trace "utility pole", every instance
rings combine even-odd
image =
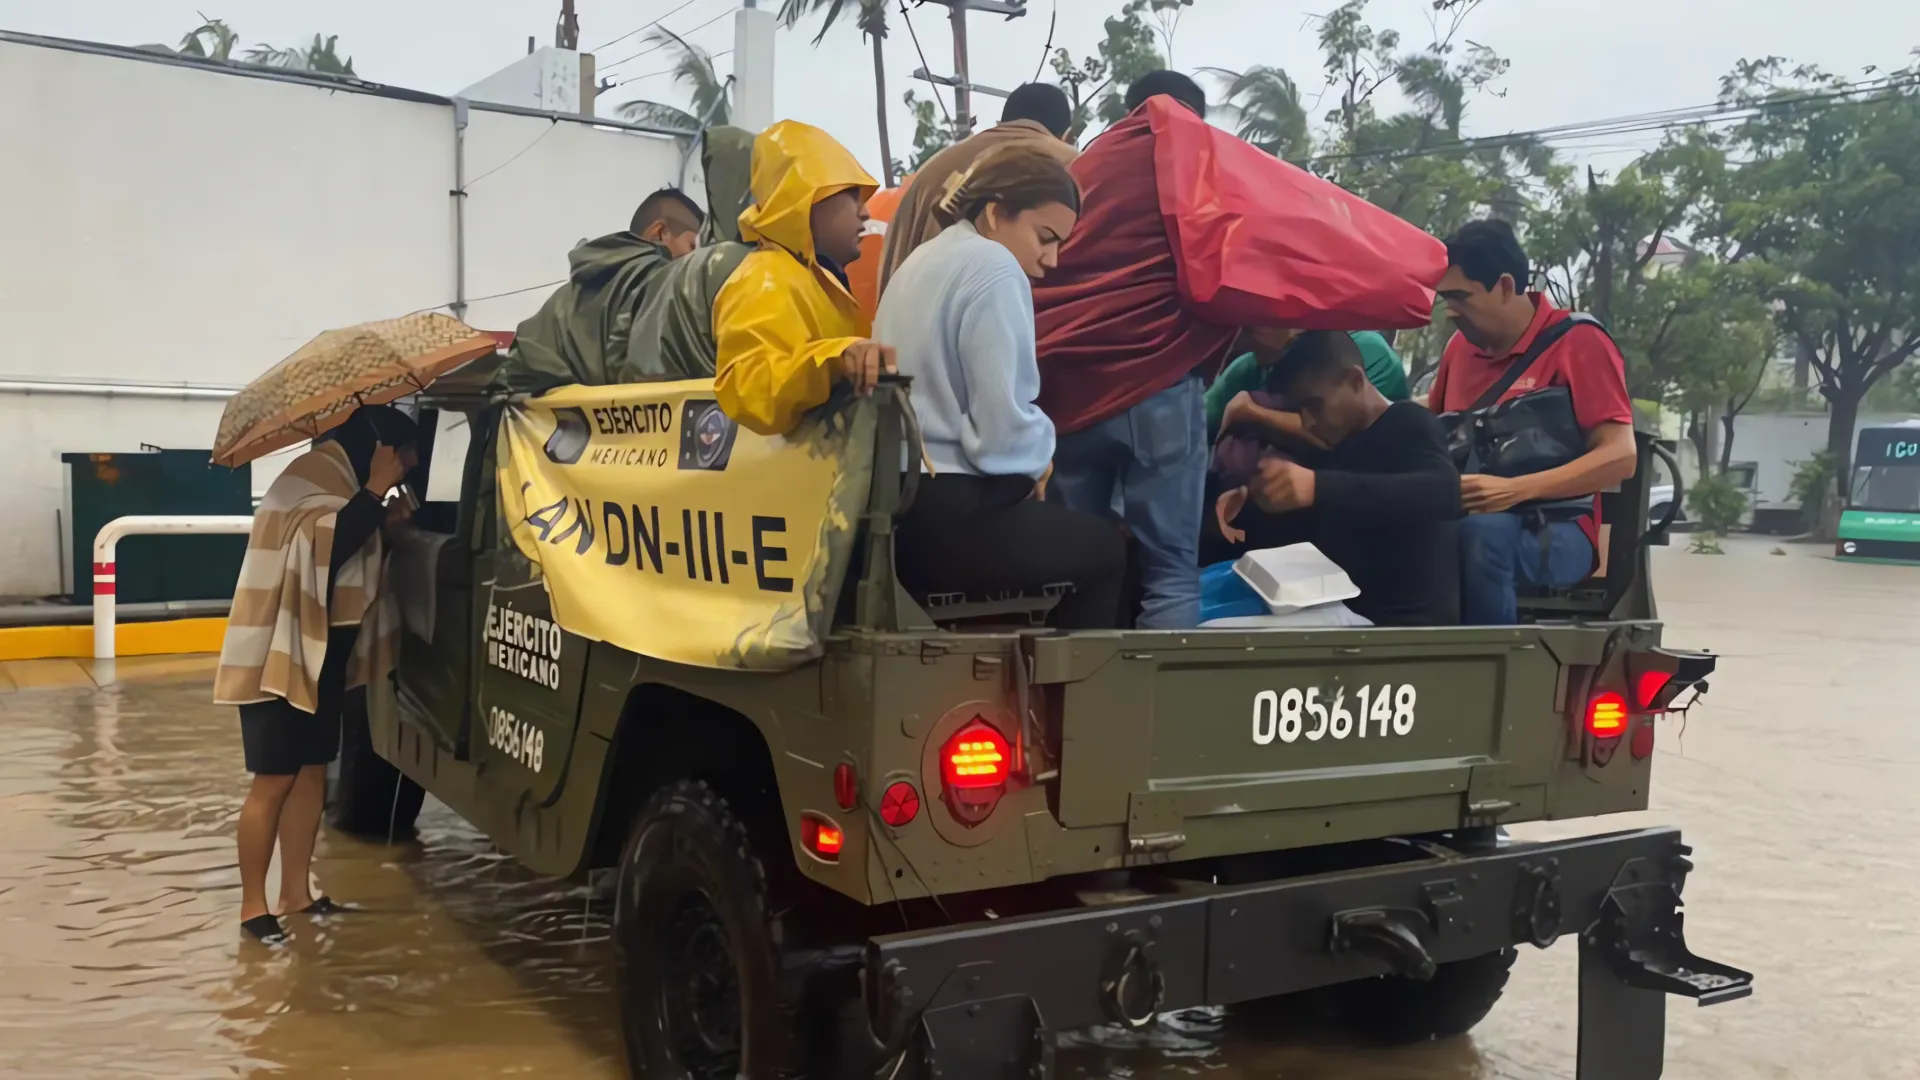
[[[1026,0],[919,0],[921,4],[932,3],[948,7],[953,45],[955,75],[948,77],[935,76],[924,68],[914,71],[914,78],[953,89],[955,97],[954,136],[956,140],[966,138],[973,131],[972,95],[977,92],[1005,98],[1006,92],[973,84],[969,78],[967,13],[974,10],[1001,15],[1009,19],[1021,17],[1027,13]]]
[[[973,132],[973,120],[968,51],[967,24],[967,5],[964,0],[950,5],[950,22],[954,56],[955,140],[963,139]]]
[[[556,29],[556,47],[577,52],[579,37],[579,23],[575,7],[575,0],[562,0],[560,14]]]

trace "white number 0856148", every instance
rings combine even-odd
[[[1303,736],[1309,741],[1368,737],[1370,726],[1378,737],[1409,735],[1414,726],[1417,692],[1412,684],[1388,684],[1375,687],[1361,686],[1350,709],[1345,687],[1336,688],[1331,701],[1324,700],[1321,687],[1291,688],[1281,692],[1266,689],[1255,695],[1252,713],[1252,740],[1257,745],[1269,745],[1276,739],[1291,744]]]

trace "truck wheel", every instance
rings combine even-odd
[[[1343,1025],[1364,1038],[1383,1045],[1400,1045],[1465,1034],[1486,1017],[1501,996],[1518,953],[1511,948],[1441,965],[1432,979],[1423,982],[1399,976],[1382,976],[1335,987],[1338,1014]]]
[[[789,1031],[779,989],[780,930],[767,898],[766,875],[745,827],[722,797],[702,782],[679,781],[656,793],[642,810],[626,844],[619,869],[614,931],[623,1029],[632,1077],[685,1077],[695,1080],[775,1080],[790,1049]]]
[[[378,755],[372,744],[364,691],[347,694],[342,720],[342,742],[338,764],[338,772],[329,819],[334,829],[365,839],[387,841],[412,838],[425,795],[423,789]]]

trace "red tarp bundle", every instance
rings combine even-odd
[[[1084,193],[1080,219],[1061,251],[1059,266],[1033,285],[1042,377],[1039,404],[1063,435],[1113,417],[1222,358],[1242,327],[1345,330],[1392,329],[1427,325],[1445,262],[1444,246],[1425,232],[1202,121],[1170,98],[1156,97],[1095,140],[1071,168]]]
[[[1161,212],[1175,252],[1182,295],[1194,315],[1223,324],[1337,330],[1417,328],[1430,323],[1437,285],[1446,268],[1445,246],[1426,232],[1342,189],[1210,125],[1164,95],[1147,102]]]

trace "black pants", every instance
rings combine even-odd
[[[1110,521],[1032,498],[1033,480],[1023,477],[949,474],[922,478],[914,503],[899,524],[896,551],[902,583],[916,599],[943,594],[961,594],[970,602],[1015,595],[1040,596],[1051,586],[1070,586],[1050,614],[1049,624],[1060,629],[1114,628],[1120,624],[1123,577],[1126,569],[1125,543]]]

